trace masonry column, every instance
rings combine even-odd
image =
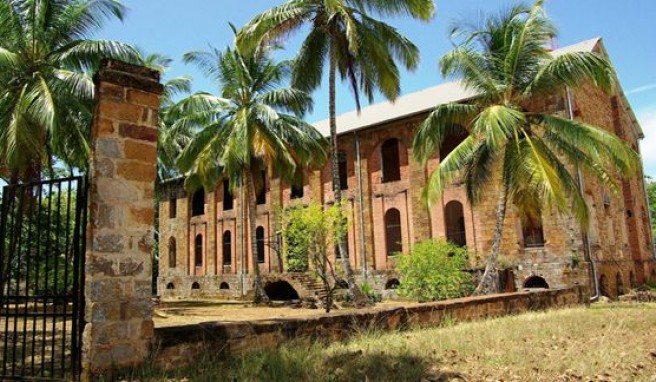
[[[92,130],[92,150],[90,174],[90,215],[88,227],[85,277],[86,301],[82,364],[84,372],[83,380],[93,380],[99,372],[137,366],[147,357],[153,336],[151,288],[154,209],[154,185],[156,174],[157,119],[160,95],[162,91],[158,72],[116,61],[104,60],[95,78],[96,100]]]

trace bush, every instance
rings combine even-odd
[[[418,300],[422,302],[441,300],[466,296],[472,292],[474,287],[470,273],[464,271],[467,267],[467,249],[443,241],[429,240],[415,245],[409,255],[401,256],[398,268],[401,278],[398,293],[403,296]]]

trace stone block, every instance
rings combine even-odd
[[[144,192],[142,188],[138,187],[138,183],[128,181],[120,179],[99,178],[94,180],[92,186],[98,195],[97,199],[106,202],[129,203],[140,200]]]
[[[140,208],[130,207],[130,216],[132,220],[140,224],[153,225],[155,219],[154,214],[154,210],[152,207]]]
[[[123,121],[127,122],[134,121],[140,121],[144,110],[143,106],[128,104],[130,103],[119,102],[108,100],[103,100],[100,104],[99,111],[99,115],[101,118],[116,121]]]
[[[115,139],[109,138],[100,138],[96,140],[96,150],[98,155],[102,157],[102,156],[112,158],[121,158],[122,156],[121,150],[118,143]]]
[[[157,157],[157,152],[155,144],[146,144],[137,142],[130,140],[126,140],[124,148],[125,154],[125,158],[127,159],[140,161],[152,164],[156,163]]]
[[[136,299],[136,298],[120,304],[120,320],[123,321],[135,319],[142,319],[152,317],[153,310],[151,298],[145,299]]]
[[[115,174],[114,170],[115,170],[113,162],[109,159],[105,158],[99,160],[95,163],[93,168],[95,176],[101,177],[112,178]]]
[[[109,234],[110,235],[100,235],[93,237],[93,251],[111,253],[119,253],[123,251],[124,247],[124,241],[122,236]]]
[[[156,177],[156,171],[155,167],[151,164],[146,164],[142,162],[122,160],[118,162],[117,169],[117,175],[125,179],[134,181],[147,182],[151,183],[155,181]]]
[[[153,127],[143,126],[135,124],[125,123],[119,124],[119,133],[121,137],[152,142],[157,142],[157,129]]]
[[[141,91],[133,89],[128,89],[127,94],[127,101],[134,104],[145,106],[151,108],[159,108],[159,97],[155,94]]]
[[[132,258],[128,258],[121,261],[119,267],[119,276],[126,276],[131,277],[133,276],[142,275],[145,270],[144,261],[139,261]]]
[[[121,101],[125,101],[125,88],[123,87],[108,83],[102,83],[99,87],[99,93],[103,99],[107,99]]]

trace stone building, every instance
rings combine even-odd
[[[348,251],[351,263],[359,278],[378,289],[388,288],[398,283],[395,267],[397,253],[407,253],[414,243],[431,238],[444,238],[467,247],[482,258],[472,257],[472,266],[480,266],[490,249],[496,217],[497,189],[486,190],[487,198],[474,207],[469,204],[463,187],[455,184],[447,188],[441,201],[427,208],[419,199],[429,171],[413,160],[412,143],[415,128],[436,105],[476,97],[457,82],[450,82],[400,97],[394,104],[385,102],[364,108],[361,113],[351,112],[338,117],[341,182],[349,210]],[[257,196],[257,264],[253,264],[247,230],[247,204],[240,195],[231,195],[225,183],[208,192],[201,190],[189,195],[183,188],[181,178],[161,184],[159,269],[158,288],[162,297],[240,297],[251,291],[253,266],[258,266],[272,292],[277,294],[280,286],[291,287],[301,295],[312,292],[311,277],[282,273],[276,211],[295,204],[315,201],[327,204],[332,202],[331,169],[327,166],[322,170],[304,172],[302,185],[285,184],[277,179],[265,179],[265,189]],[[584,230],[568,215],[545,211],[540,222],[523,222],[511,206],[505,222],[501,253],[502,284],[506,290],[525,287],[563,287],[576,284],[589,285],[594,296],[597,284],[602,294],[614,296],[649,279],[656,280],[656,267],[643,176],[641,172],[632,179],[620,182],[620,194],[613,194],[590,179],[580,179],[591,213],[591,226]],[[643,134],[620,86],[610,96],[588,85],[532,101],[534,107],[596,125],[616,134],[637,150]],[[605,51],[600,38],[555,50],[554,55],[569,51]],[[462,140],[463,136],[452,136],[447,139],[440,151],[428,164],[428,170],[434,169],[442,158]],[[328,121],[321,121],[315,126],[328,136]]]

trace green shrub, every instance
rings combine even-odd
[[[418,300],[423,302],[462,297],[470,294],[473,289],[473,284],[470,274],[464,271],[467,267],[467,249],[443,241],[429,240],[415,245],[409,255],[400,256],[398,270],[401,275],[400,284],[398,291],[400,295]]]

